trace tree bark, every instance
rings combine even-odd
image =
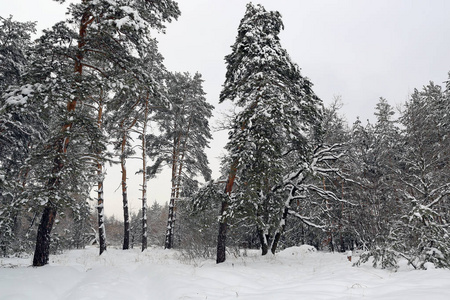
[[[124,218],[124,233],[123,248],[124,250],[129,249],[130,245],[130,225],[129,212],[127,192],[127,180],[126,157],[127,134],[130,129],[135,126],[138,118],[134,118],[129,126],[125,126],[126,119],[123,119],[120,124],[122,135],[121,150],[121,154],[120,159],[122,176],[121,180],[122,192],[123,210]],[[136,101],[133,106],[133,108],[138,105],[139,101]]]
[[[126,192],[122,194],[123,199],[123,203],[124,223],[124,233],[123,246],[123,250],[125,250],[129,249],[130,245],[130,223],[129,216],[128,203],[127,194]]]
[[[280,222],[280,227],[276,232],[273,239],[271,247],[271,251],[274,255],[275,254],[279,241],[283,232],[284,232],[289,209],[287,206],[285,206],[283,211],[282,218]],[[303,226],[302,229],[303,231]]]
[[[222,201],[219,225],[219,230],[217,242],[217,250],[216,263],[223,263],[226,259],[226,250],[227,224],[227,220],[226,216],[229,204],[227,199],[223,199]],[[238,161],[237,160],[233,162],[225,189],[225,194],[230,195],[233,187],[236,176],[237,168]]]
[[[98,178],[97,189],[98,197],[97,201],[98,219],[99,246],[99,256],[106,250],[106,235],[104,221],[104,205],[103,176],[103,168],[102,163],[100,159],[102,154],[100,150],[97,154],[97,174]],[[97,124],[99,129],[101,130],[102,126],[103,100],[104,99],[100,98],[99,104]]]
[[[98,191],[97,190],[98,196],[97,205],[98,223],[99,245],[99,255],[101,255],[105,250],[106,252],[106,237],[104,221],[104,208],[103,185],[103,181],[102,176],[103,178],[102,170],[102,166],[99,162],[97,168],[98,175],[100,179],[98,182],[98,187],[97,185]]]
[[[258,229],[258,236],[260,240],[261,248],[261,253],[263,256],[267,254],[268,252],[269,247],[268,244],[268,238],[263,229]]]
[[[148,94],[145,103],[145,107],[143,124],[142,137],[142,152],[143,170],[143,174],[142,181],[143,179],[142,188],[142,252],[147,248],[147,242],[148,244],[147,238],[148,234],[147,225],[147,189],[146,166],[147,168],[146,161],[146,138],[147,122],[149,110],[148,104]]]
[[[175,211],[176,183],[176,172],[177,168],[178,160],[177,142],[176,141],[172,151],[172,171],[171,190],[171,194],[169,202],[169,207],[167,227],[166,231],[165,246],[166,249],[171,249],[173,246],[173,230],[175,218]]]
[[[42,266],[48,263],[49,259],[50,237],[51,232],[55,219],[57,210],[55,206],[49,203],[44,209],[40,222],[38,229],[37,238],[33,261],[33,267]]]
[[[123,212],[124,216],[124,230],[123,249],[125,250],[129,249],[130,232],[129,213],[128,207],[127,188],[127,175],[125,155],[126,141],[126,133],[124,130],[123,121],[121,127],[123,132],[121,150],[121,156],[120,160],[121,164],[122,178],[121,182],[122,190]]]
[[[226,247],[227,227],[227,222],[224,220],[219,223],[219,230],[218,237],[217,252],[216,263],[218,264],[224,262],[226,259]],[[226,211],[228,203],[225,201],[222,202],[222,207],[221,211],[224,212]]]

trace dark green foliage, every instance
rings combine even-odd
[[[279,12],[268,12],[260,5],[254,5],[250,3],[239,26],[236,41],[232,47],[232,53],[226,56],[227,69],[226,78],[219,101],[232,100],[241,108],[234,118],[226,148],[230,153],[231,167],[230,180],[238,177],[230,204],[225,201],[223,207],[230,211],[240,219],[248,218],[255,226],[259,236],[263,254],[267,253],[270,241],[278,227],[284,206],[284,197],[272,192],[273,187],[281,184],[284,176],[289,172],[291,167],[286,164],[287,159],[294,158],[300,165],[307,160],[307,155],[314,148],[312,142],[319,131],[322,112],[322,102],[311,89],[312,85],[308,79],[301,76],[298,66],[293,63],[287,53],[281,46],[278,35],[283,27]],[[225,210],[221,214],[228,214]]]

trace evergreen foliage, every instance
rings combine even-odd
[[[362,254],[356,264],[372,263],[374,267],[397,269],[403,259],[417,269],[450,268],[450,151],[450,79],[442,86],[430,83],[412,94],[397,115],[387,100],[381,97],[374,109],[375,123],[357,121],[349,127],[339,112],[341,105],[339,97],[326,108],[312,90],[312,85],[281,45],[279,36],[284,27],[280,13],[266,10],[260,5],[248,4],[230,54],[226,56],[226,76],[219,102],[232,101],[236,106],[230,124],[221,178],[212,180],[205,150],[212,139],[209,122],[213,109],[206,99],[201,75],[166,71],[152,31],[164,31],[166,23],[176,19],[181,13],[173,0],[84,0],[69,6],[69,19],[45,30],[36,41],[31,41],[36,23],[14,21],[12,17],[0,17],[0,250],[3,256],[35,251],[33,266],[48,264],[50,254],[97,243],[101,254],[108,245],[134,247],[140,241],[144,251],[148,243],[180,248],[185,258],[212,257],[216,245],[217,263],[224,262],[226,250],[257,248],[264,254],[286,247],[307,243],[324,250],[337,251],[360,250]],[[103,192],[104,164],[116,162],[108,149],[113,149],[121,166],[124,222],[105,216]],[[142,206],[137,213],[129,210],[126,161],[137,152],[142,159]],[[148,208],[146,183],[165,167],[172,169],[170,200],[164,207],[155,202]],[[97,192],[96,203],[91,200],[92,191]],[[201,178],[207,183],[199,189]]]
[[[310,80],[301,76],[298,66],[293,63],[285,50],[281,46],[278,35],[284,27],[279,12],[268,12],[260,5],[254,5],[250,3],[239,26],[236,41],[232,48],[232,53],[225,58],[227,65],[226,79],[220,97],[220,101],[230,100],[235,102],[240,109],[234,119],[226,148],[230,153],[230,158],[233,162],[229,182],[237,176],[239,185],[235,190],[234,201],[229,208],[236,214],[241,214],[240,218],[251,218],[256,226],[259,234],[263,254],[267,253],[269,244],[268,240],[277,227],[277,221],[283,208],[282,199],[272,192],[272,188],[282,182],[284,176],[289,170],[285,163],[287,157],[294,157],[299,164],[307,160],[306,156],[313,148],[312,141],[320,126],[322,110],[322,101],[312,92]],[[223,258],[218,259],[219,263]]]

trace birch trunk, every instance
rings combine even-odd
[[[102,164],[100,160],[102,153],[99,151],[97,159],[97,174],[98,178],[97,189],[98,196],[97,203],[98,223],[99,245],[99,256],[106,250],[106,235],[104,221],[104,198],[103,183],[104,177]],[[99,129],[101,129],[102,125],[103,102],[103,98],[100,98],[97,123]]]
[[[102,164],[98,162],[97,169],[97,175],[98,175],[100,179],[99,179],[97,188],[98,188],[97,192],[98,196],[97,203],[98,224],[99,246],[99,255],[101,255],[105,250],[106,252],[106,237],[104,221],[104,206],[103,179]]]

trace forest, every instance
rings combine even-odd
[[[164,32],[167,23],[176,21],[181,12],[175,1],[84,0],[69,6],[68,19],[45,30],[35,41],[36,23],[16,21],[13,16],[0,16],[0,255],[4,257],[32,253],[34,267],[49,264],[49,255],[93,245],[99,248],[99,256],[110,247],[147,249],[151,245],[184,251],[186,255],[214,258],[218,264],[242,249],[259,249],[261,255],[275,254],[288,247],[309,244],[320,250],[335,252],[362,251],[356,265],[371,261],[374,267],[396,269],[403,259],[415,269],[450,268],[450,77],[443,87],[432,82],[414,91],[398,110],[382,97],[374,109],[374,122],[357,121],[349,125],[340,111],[342,104],[338,97],[327,107],[314,91],[313,85],[281,45],[279,34],[284,28],[281,14],[251,3],[247,5],[230,52],[225,58],[226,72],[219,101],[232,103],[235,111],[221,122],[229,136],[219,178],[213,178],[205,150],[213,143],[210,122],[215,107],[207,101],[201,73],[168,72],[153,33]],[[123,222],[104,215],[104,190],[112,188],[103,184],[105,164],[120,166],[123,209]],[[171,170],[171,196],[168,204],[148,203],[147,182],[167,168]],[[140,156],[141,206],[138,212],[129,211],[127,159]]]

